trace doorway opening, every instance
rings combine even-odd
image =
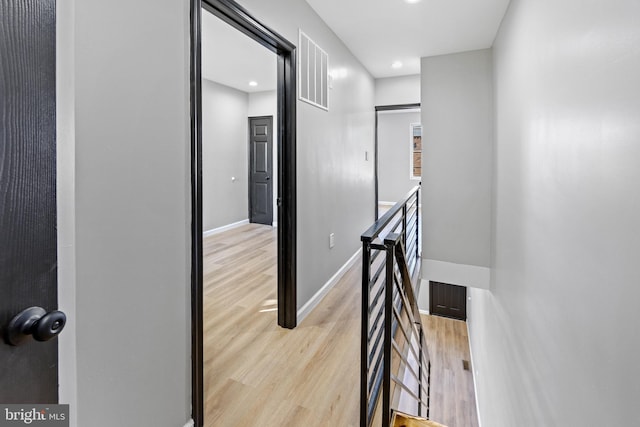
[[[192,413],[195,426],[204,426],[204,400],[205,396],[204,371],[204,310],[205,298],[204,283],[203,206],[206,199],[203,194],[206,190],[203,180],[203,115],[203,54],[202,50],[203,30],[203,14],[210,13],[242,34],[247,36],[275,54],[276,81],[274,94],[275,102],[275,112],[272,119],[272,143],[276,152],[273,173],[268,180],[277,197],[271,197],[272,223],[277,223],[277,228],[270,230],[272,240],[277,246],[277,296],[271,303],[275,307],[265,307],[265,311],[277,311],[277,324],[285,328],[295,328],[297,319],[296,294],[296,136],[295,46],[291,43],[261,23],[235,2],[228,0],[191,0],[191,101],[192,157],[192,388]],[[225,181],[236,182],[240,176],[234,172],[232,176],[225,176]],[[268,207],[268,193],[263,193],[262,199]],[[248,167],[242,179],[249,180],[250,174]],[[230,59],[228,55],[215,59],[222,62]],[[248,153],[248,133],[243,146]],[[247,131],[248,114],[244,119],[244,127]],[[250,158],[247,152],[244,160],[248,165]],[[246,192],[250,190],[249,182],[245,182]],[[265,159],[269,151],[263,151],[261,155]],[[219,200],[217,204],[224,204],[225,200]],[[251,215],[247,206],[246,215]],[[242,57],[242,52],[236,52],[238,56]],[[244,202],[249,203],[249,195]]]
[[[465,321],[467,320],[466,306],[467,296],[467,288],[464,286],[431,281],[429,283],[429,306],[430,314]]]
[[[407,194],[414,186],[420,184],[421,144],[421,134],[418,140],[414,134],[419,128],[420,116],[420,103],[395,105],[375,106],[375,151],[374,155],[375,173],[375,216],[376,220]]]

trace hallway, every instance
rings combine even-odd
[[[272,227],[250,224],[204,239],[205,292],[205,418],[207,427],[220,426],[359,426],[360,292],[361,269],[359,263],[352,267],[312,313],[293,331],[276,326],[276,232]],[[464,323],[448,319],[423,316],[433,364],[432,402],[434,419],[449,422],[448,427],[475,427],[475,398],[470,373],[462,371],[460,358],[468,358],[468,340]]]

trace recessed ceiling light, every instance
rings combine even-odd
[[[259,84],[255,81],[250,81],[249,84],[250,86],[254,87],[258,85]]]
[[[413,4],[418,3],[422,0],[405,0],[406,3]]]
[[[396,61],[392,63],[392,68],[397,69],[401,68],[403,66],[402,62],[398,61]]]

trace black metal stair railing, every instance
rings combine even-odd
[[[430,361],[421,322],[413,283],[417,280],[420,262],[420,222],[419,201],[420,187],[416,186],[360,237],[363,244],[362,294],[361,377],[361,427],[379,426],[388,427],[393,409],[429,418]]]

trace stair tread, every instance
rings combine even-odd
[[[391,427],[446,427],[441,424],[424,418],[413,416],[401,413],[396,411],[393,416],[392,419]]]

